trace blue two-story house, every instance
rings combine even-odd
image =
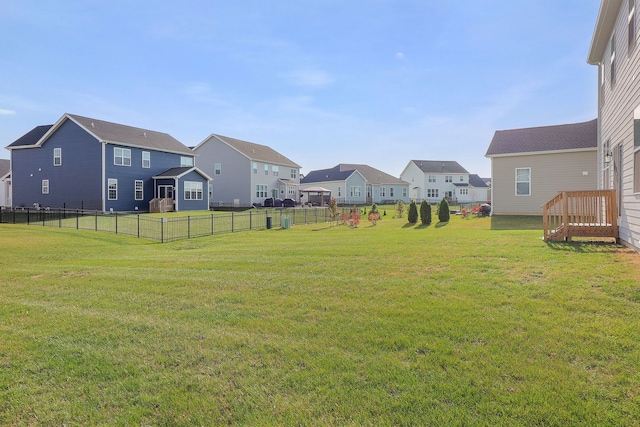
[[[11,152],[13,206],[85,209],[105,211],[149,211],[151,202],[160,199],[171,204],[169,210],[207,210],[209,205],[208,190],[209,177],[195,166],[194,152],[168,134],[65,113],[54,125],[38,126],[5,148]]]

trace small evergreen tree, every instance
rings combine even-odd
[[[443,198],[440,203],[438,209],[438,217],[440,222],[449,222],[450,218],[450,211],[448,203],[445,198]]]
[[[404,202],[400,199],[398,199],[396,204],[395,209],[399,218],[402,218],[405,208]]]
[[[371,213],[378,214],[379,214],[377,206],[378,205],[374,203],[372,206],[370,212],[369,210],[370,215]]]
[[[421,223],[424,225],[430,225],[432,221],[432,216],[431,207],[427,201],[423,200],[421,203],[420,208],[420,215]]]
[[[329,215],[331,220],[337,220],[339,215],[338,209],[337,202],[335,198],[331,198],[329,204],[328,209]]]
[[[411,201],[408,212],[408,222],[413,224],[418,222],[418,213],[417,206],[415,202],[416,201]]]

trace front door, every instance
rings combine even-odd
[[[158,197],[161,198],[169,198],[173,199],[174,197],[174,193],[173,186],[169,185],[162,185],[158,186]]]

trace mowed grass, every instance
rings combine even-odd
[[[640,278],[637,255],[616,245],[588,242],[545,244],[539,230],[516,230],[513,222],[503,229],[492,229],[492,218],[452,218],[451,223],[414,226],[388,215],[374,227],[364,220],[358,229],[327,224],[295,225],[292,229],[243,232],[163,244],[111,234],[33,226],[0,225],[0,425],[416,425],[503,426],[636,425],[640,422]]]

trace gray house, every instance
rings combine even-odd
[[[370,166],[361,164],[339,164],[333,168],[311,171],[301,180],[301,190],[316,186],[320,186],[331,191],[331,196],[340,204],[361,204],[384,203],[394,203],[399,199],[408,202],[409,183]]]
[[[592,120],[588,122],[550,126],[496,131],[485,156],[491,159],[492,177],[492,214],[497,215],[542,215],[542,205],[553,197],[560,191],[591,190],[596,188],[597,174],[597,120]]]
[[[298,201],[299,196],[298,189],[300,182],[300,165],[267,146],[253,143],[215,134],[212,134],[192,149],[198,156],[198,166],[212,178],[209,189],[212,206],[249,206],[262,204],[266,198],[290,198]]]
[[[208,210],[207,185],[209,177],[194,167],[194,152],[168,134],[65,113],[55,124],[38,126],[8,146],[11,153],[11,166],[12,202],[13,206],[85,209],[108,211],[148,211],[152,200],[159,198],[166,199],[173,210]],[[166,172],[175,168],[185,168],[166,177]]]
[[[598,126],[597,135],[598,147],[597,168],[599,189],[616,189],[617,199],[619,240],[626,245],[640,252],[640,80],[638,76],[640,62],[638,5],[635,0],[602,0],[586,62],[598,66]]]
[[[410,198],[418,203],[425,199],[430,203],[435,203],[445,198],[455,203],[486,202],[487,187],[486,183],[476,175],[471,174],[456,161],[424,160],[411,160],[399,177],[410,184]]]

